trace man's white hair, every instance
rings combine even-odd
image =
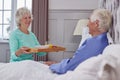
[[[91,14],[91,18],[90,18],[92,22],[98,20],[99,22],[99,27],[97,27],[101,30],[109,31],[107,30],[110,28],[112,19],[112,15],[108,10],[104,9],[96,9],[95,11],[94,9],[92,16]]]

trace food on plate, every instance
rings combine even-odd
[[[36,53],[39,52],[52,52],[65,51],[65,48],[63,47],[50,44],[49,45],[45,45],[34,47],[36,48],[31,48],[26,51]]]

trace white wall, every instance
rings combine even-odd
[[[80,36],[74,36],[72,35],[75,27],[77,23],[77,22],[79,19],[83,19],[88,18],[91,13],[93,10],[94,9],[98,7],[98,1],[100,0],[49,0],[49,11],[50,9],[49,14],[49,43],[50,43],[63,46],[66,48],[66,51],[64,52],[49,53],[48,55],[48,59],[54,61],[60,61],[65,58],[69,58],[72,57],[72,56],[77,48],[80,42],[81,38]]]
[[[100,0],[49,0],[49,9],[94,9],[98,7],[98,1]]]

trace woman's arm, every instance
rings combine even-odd
[[[40,46],[40,44],[37,39],[35,35],[34,34],[33,32],[33,41],[34,41],[36,46]],[[46,54],[46,52],[40,52],[36,54],[39,56],[45,56]]]
[[[17,58],[16,53],[16,52],[18,49],[18,41],[15,33],[13,31],[10,35],[9,42],[9,44],[11,56],[12,59]]]

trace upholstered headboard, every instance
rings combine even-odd
[[[99,3],[99,8],[104,8],[112,12],[113,18],[112,25],[110,26],[112,26],[109,32],[110,32],[112,38],[114,43],[116,43],[114,44],[120,43],[120,0],[100,0]]]

